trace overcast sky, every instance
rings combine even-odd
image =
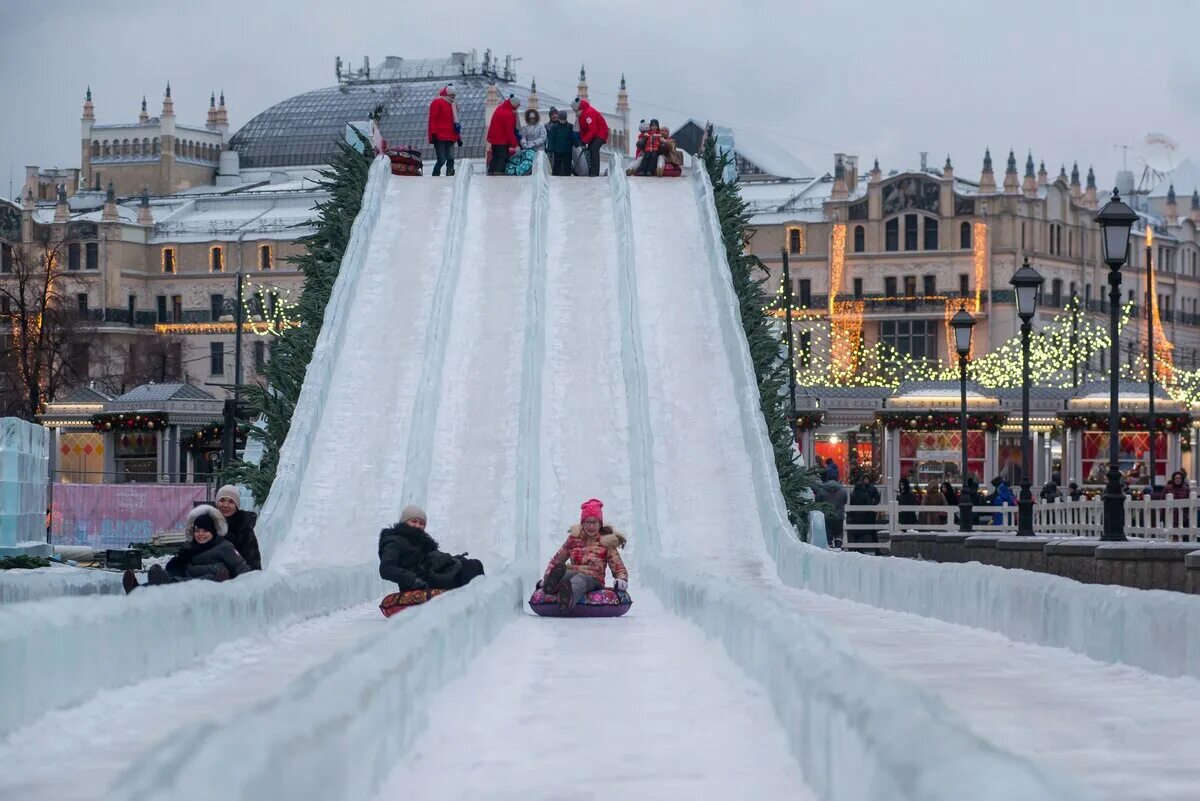
[[[744,0],[719,4],[733,11],[721,17],[704,9],[718,4],[645,0],[408,3],[353,0],[310,4],[288,0],[201,0],[155,3],[109,0],[0,0],[0,194],[8,194],[8,170],[19,188],[25,164],[79,166],[79,115],[85,86],[91,84],[99,123],[135,121],[143,92],[157,115],[164,84],[170,79],[179,121],[203,124],[210,90],[226,90],[233,131],[262,109],[295,94],[332,84],[335,54],[358,66],[365,54],[377,65],[387,54],[420,59],[473,48],[518,56],[521,82],[535,75],[540,89],[565,97],[573,92],[581,62],[586,63],[592,99],[610,108],[621,72],[626,74],[634,115],[677,120],[690,116],[771,133],[814,166],[831,169],[834,150],[856,153],[866,165],[876,156],[885,170],[916,165],[921,149],[938,165],[950,153],[961,176],[977,178],[984,146],[990,144],[1000,172],[1010,146],[1022,162],[1028,149],[1055,174],[1060,163],[1095,164],[1102,188],[1122,163],[1118,143],[1135,144],[1150,132],[1163,132],[1179,142],[1179,157],[1200,158],[1200,3],[1193,0],[1087,0],[1008,0],[983,3],[943,0],[846,4],[803,0]],[[1137,150],[1130,150],[1130,165],[1139,171]]]

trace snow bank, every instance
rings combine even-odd
[[[311,455],[311,448],[325,403],[331,389],[334,367],[345,344],[345,324],[357,287],[372,234],[379,219],[383,200],[390,176],[390,161],[385,157],[377,157],[371,166],[361,208],[353,224],[349,241],[324,315],[323,322],[292,418],[287,438],[281,449],[275,477],[269,496],[264,502],[256,532],[265,562],[269,562],[272,553],[291,527],[292,511],[296,508],[303,474]]]
[[[970,798],[974,801],[1067,801],[1092,797],[1058,777],[1048,775],[1028,761],[999,750],[982,740],[940,702],[918,686],[892,677],[869,665],[840,639],[815,622],[799,616],[770,594],[746,590],[740,582],[691,574],[643,558],[641,574],[667,606],[722,642],[731,658],[766,689],[808,783],[824,801],[959,801]]]
[[[441,687],[461,674],[476,654],[519,614],[525,596],[518,570],[508,569],[496,576],[486,577],[379,624],[380,636],[365,647],[345,650],[291,682],[284,694],[222,721],[193,729],[165,744],[151,763],[138,765],[114,785],[122,789],[117,799],[188,801],[218,798],[247,798],[288,801],[311,798],[352,801],[371,798],[398,758],[426,728],[428,702]],[[237,759],[231,759],[230,743],[238,743]]]
[[[83,602],[73,598],[59,598],[16,605],[0,616],[0,676],[4,676],[5,703],[0,704],[0,737],[47,711],[76,703],[103,689],[131,684],[149,677],[163,675],[188,666],[220,644],[381,597],[393,588],[379,579],[376,563],[351,567],[325,568],[285,575],[269,572],[252,573],[227,584],[196,581],[173,586],[139,589],[129,596],[99,596]]]
[[[28,570],[12,570],[0,571],[0,605],[66,596],[107,595],[123,594],[120,573],[53,565],[51,567]]]

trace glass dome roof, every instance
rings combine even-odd
[[[364,122],[378,105],[383,104],[381,127],[384,136],[391,146],[414,145],[430,156],[432,150],[427,141],[428,106],[447,79],[422,81],[376,82],[333,86],[301,94],[270,107],[246,123],[230,140],[230,148],[239,153],[241,167],[253,169],[328,164],[337,152],[337,143],[343,139],[346,122]],[[457,152],[458,158],[478,158],[484,155],[486,88],[491,79],[480,75],[459,75],[452,79],[456,89],[464,145]],[[495,80],[501,96],[513,93],[525,104],[530,90],[501,80]],[[567,102],[539,92],[539,106],[544,109]]]

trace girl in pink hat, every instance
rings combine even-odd
[[[568,537],[549,562],[542,587],[547,595],[557,595],[560,608],[565,611],[570,609],[588,593],[603,587],[607,569],[611,569],[618,590],[626,590],[629,575],[618,551],[626,542],[625,536],[603,523],[603,503],[597,499],[590,499],[582,504],[580,524],[571,526]]]

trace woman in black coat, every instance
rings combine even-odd
[[[378,548],[380,562],[379,573],[384,580],[396,583],[400,591],[431,589],[451,589],[463,586],[485,572],[480,560],[466,558],[466,552],[456,557],[439,550],[439,544],[425,531],[426,519],[424,511],[415,505],[409,505],[402,511],[401,522],[381,530]]]
[[[214,507],[207,505],[195,507],[188,516],[184,534],[187,541],[167,563],[165,568],[157,564],[151,567],[147,575],[149,585],[160,585],[199,579],[215,581],[226,581],[252,570],[231,542],[223,536],[227,530],[224,516]],[[123,585],[127,593],[138,587],[136,575],[127,569],[123,577]]]
[[[915,506],[920,504],[907,478],[901,478],[899,482],[899,488],[897,497],[897,501],[900,506]],[[902,526],[915,526],[917,523],[917,513],[913,511],[904,511],[899,513],[899,524]]]
[[[261,553],[254,529],[257,519],[256,512],[240,509],[240,493],[236,486],[226,485],[219,489],[216,496],[216,507],[224,517],[229,531],[225,536],[234,546],[253,571],[262,569]]]

